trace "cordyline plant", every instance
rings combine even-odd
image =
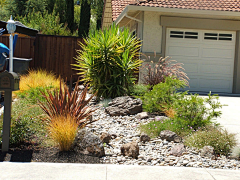
[[[184,71],[186,70],[182,67],[183,63],[174,63],[178,61],[174,60],[170,60],[172,59],[169,57],[164,57],[166,58],[161,57],[157,63],[155,63],[152,61],[150,61],[150,58],[143,54],[147,59],[147,60],[151,62],[147,63],[140,68],[142,68],[144,73],[143,76],[143,83],[149,85],[153,86],[162,82],[165,82],[165,78],[169,76],[173,76],[178,78],[180,80],[184,81],[187,86],[189,86],[188,80],[189,80],[188,76],[187,75]],[[155,56],[154,59],[156,57],[156,53],[154,51]]]
[[[88,99],[86,101],[86,96],[88,87],[84,87],[86,88],[81,92],[81,91],[78,87],[78,83],[77,83],[73,92],[69,92],[69,90],[66,86],[62,87],[62,83],[60,81],[60,89],[57,88],[52,91],[42,92],[41,92],[43,96],[46,100],[46,103],[42,102],[38,100],[39,104],[39,105],[48,116],[50,120],[57,116],[65,116],[67,117],[69,115],[75,119],[80,129],[81,128],[85,127],[88,123],[89,124],[94,122],[98,120],[92,120],[90,116],[97,109],[93,109],[91,106],[87,105],[94,96],[94,94]]]

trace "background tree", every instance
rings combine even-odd
[[[78,36],[80,37],[84,37],[88,36],[90,24],[91,12],[91,6],[90,2],[87,1],[89,0],[82,0],[81,5],[80,17],[80,21],[78,31]]]
[[[26,14],[26,4],[28,0],[8,0],[7,2],[6,9],[8,12],[9,17],[11,14],[13,17],[20,16],[25,16]]]
[[[74,0],[66,0],[66,21],[68,25],[68,27],[71,31],[72,33],[74,30]]]

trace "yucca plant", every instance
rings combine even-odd
[[[46,103],[39,101],[39,105],[48,116],[50,120],[51,119],[59,115],[66,116],[70,115],[71,116],[75,119],[78,124],[79,127],[82,128],[86,126],[86,125],[96,121],[97,120],[92,120],[90,116],[97,109],[95,109],[88,105],[90,101],[94,96],[94,94],[90,96],[87,100],[86,97],[88,87],[84,87],[86,88],[81,92],[81,91],[78,87],[78,82],[76,85],[73,92],[70,93],[68,88],[66,86],[62,86],[62,84],[60,81],[60,89],[56,89],[52,91],[48,91],[42,92],[43,97],[46,99]]]
[[[76,64],[72,64],[82,77],[82,81],[89,84],[91,89],[95,94],[97,91],[97,97],[112,98],[123,95],[128,94],[136,79],[134,75],[138,69],[141,64],[141,60],[139,58],[139,53],[141,42],[136,37],[132,36],[128,29],[124,28],[122,31],[117,25],[113,25],[108,29],[95,31],[95,33],[90,34],[88,38],[84,39],[84,43],[78,42],[82,50],[77,50],[78,56],[74,59],[76,59]]]
[[[150,85],[152,86],[160,83],[165,81],[165,78],[168,76],[172,76],[176,77],[180,80],[184,81],[187,86],[189,85],[188,79],[189,81],[189,79],[187,75],[184,71],[186,70],[182,67],[183,63],[177,63],[177,61],[175,60],[171,60],[171,58],[169,57],[162,58],[161,56],[157,63],[152,62],[154,61],[150,61],[150,56],[149,58],[145,55],[144,55],[147,59],[149,62],[142,66],[143,72],[144,72],[143,77],[143,83],[146,84]],[[155,56],[156,58],[156,53]]]

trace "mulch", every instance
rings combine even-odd
[[[41,148],[29,145],[20,145],[22,146],[11,148],[10,147],[8,152],[2,152],[0,148],[0,162],[4,162],[2,161],[9,162],[41,162],[62,163],[72,163],[99,164],[101,163],[99,158],[87,155],[82,154],[78,152],[72,151],[61,152],[58,148],[53,147],[49,148]]]

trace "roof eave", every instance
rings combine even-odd
[[[127,15],[128,11],[132,10],[141,11],[147,11],[160,12],[171,13],[188,14],[203,15],[207,15],[212,16],[210,15],[221,16],[225,16],[240,17],[240,12],[228,11],[210,10],[189,9],[171,8],[155,7],[145,6],[127,5],[120,15],[119,15],[115,21],[116,24],[120,23],[121,20]]]

